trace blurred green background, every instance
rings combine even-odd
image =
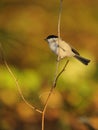
[[[70,59],[70,62],[65,71],[60,78],[58,82],[57,87],[54,92],[51,98],[47,109],[45,126],[45,130],[79,130],[81,127],[81,130],[89,130],[87,126],[85,118],[86,118],[90,125],[97,129],[98,129],[98,0],[63,0],[63,8],[61,22],[61,35],[64,40],[69,43],[77,49],[84,56],[91,59],[91,63],[87,66],[82,65],[82,64],[73,58]],[[40,1],[36,0],[0,0],[0,48],[2,44],[2,46],[7,61],[10,67],[17,79],[21,87],[24,97],[33,105],[40,109],[43,109],[44,103],[52,84],[53,79],[56,65],[56,57],[50,50],[47,44],[44,40],[49,34],[53,34],[57,35],[58,14],[59,8],[59,0],[44,0]],[[14,81],[10,75],[4,64],[2,60],[2,54],[0,49],[0,130],[37,130],[41,129],[41,115],[38,113],[30,109],[22,100],[18,92]],[[64,59],[60,64],[60,70],[66,61]]]

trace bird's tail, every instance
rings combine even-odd
[[[91,61],[90,60],[80,56],[81,55],[75,55],[74,57],[84,64],[87,65],[89,65],[87,64]]]

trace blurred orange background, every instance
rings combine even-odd
[[[41,115],[30,108],[24,103],[20,96],[15,83],[4,64],[2,60],[2,56],[1,47],[2,46],[6,60],[19,83],[24,96],[27,100],[31,104],[42,110],[44,106],[45,100],[51,87],[54,76],[56,65],[56,56],[52,53],[47,44],[44,40],[48,35],[52,34],[57,35],[59,8],[60,0],[45,0],[41,1],[35,0],[1,0],[0,3],[0,120],[1,124],[0,126],[0,130],[37,130],[41,129]],[[62,39],[69,43],[73,46],[79,51],[81,55],[92,60],[89,65],[85,66],[73,58],[70,59],[70,62],[65,71],[61,76],[58,81],[57,87],[54,92],[49,102],[46,114],[45,130],[74,130],[72,129],[79,130],[89,130],[88,125],[93,128],[98,129],[98,53],[97,55],[98,49],[98,0],[63,0],[63,6],[61,20],[61,35]],[[60,64],[60,70],[67,60],[63,60]]]

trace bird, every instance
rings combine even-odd
[[[66,42],[60,38],[57,37],[59,36],[54,35],[50,35],[45,38],[45,39],[49,46],[52,51],[58,56],[59,56],[59,60],[60,60],[66,57],[74,57],[78,60],[85,65],[88,65],[90,61],[90,60],[81,56],[80,55],[78,51],[72,47]]]

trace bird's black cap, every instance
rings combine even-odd
[[[50,35],[45,39],[57,38],[59,37],[54,35]]]

